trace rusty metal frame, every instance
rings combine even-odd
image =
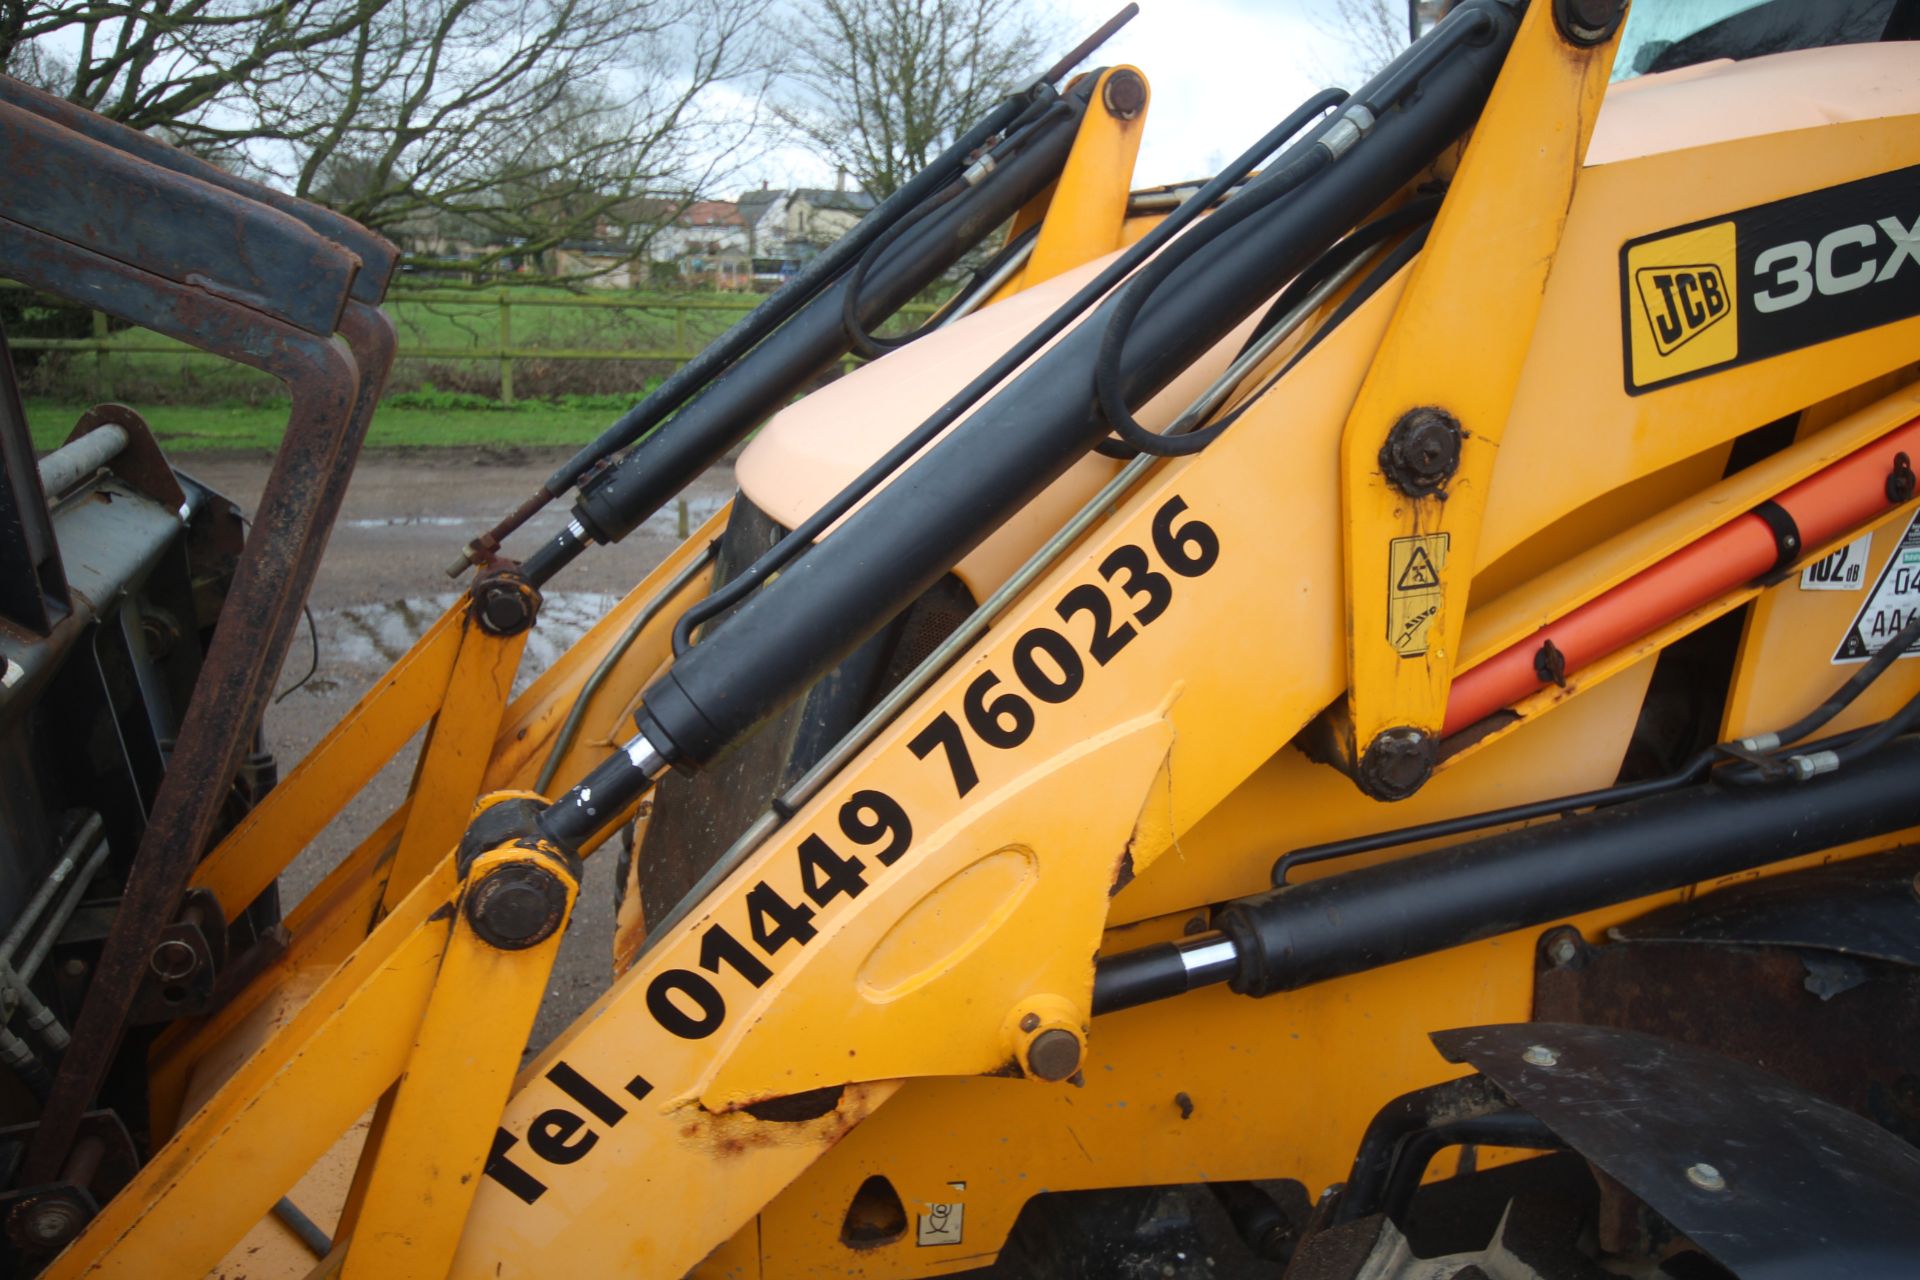
[[[128,879],[123,898],[27,1157],[24,1185],[53,1182],[120,1042],[152,948],[174,917],[272,688],[391,363],[395,342],[391,323],[374,307],[392,274],[394,252],[363,229],[345,246],[324,233],[343,229],[333,215],[290,216],[260,191],[129,132],[38,96],[11,82],[0,81],[0,130],[17,173],[32,179],[0,193],[0,256],[12,278],[50,293],[72,297],[84,285],[86,302],[103,311],[276,376],[291,392],[290,420]],[[359,248],[377,257],[369,273]]]

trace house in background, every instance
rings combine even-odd
[[[864,191],[799,188],[789,194],[784,209],[784,236],[788,256],[804,262],[851,230],[877,202]]]
[[[808,188],[785,190],[764,188],[743,193],[735,203],[750,237],[754,287],[773,288],[851,228],[877,203],[865,192],[840,189]]]
[[[730,201],[694,201],[676,213],[671,222],[654,230],[647,244],[648,259],[656,265],[675,264],[679,283],[690,286],[740,291],[751,287],[751,235],[738,206]]]
[[[591,287],[628,290],[643,286],[634,259],[634,251],[625,240],[609,236],[566,241],[554,247],[550,254],[551,270],[555,276],[578,279]]]
[[[553,274],[598,288],[639,289],[666,284],[720,290],[768,289],[776,286],[852,228],[877,203],[864,192],[823,188],[775,189],[766,186],[743,193],[737,201],[644,199],[628,202],[590,238],[565,242],[551,251],[548,261]]]

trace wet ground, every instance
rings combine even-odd
[[[285,774],[462,590],[444,571],[463,545],[527,496],[565,456],[564,451],[446,450],[368,453],[357,468],[311,596],[314,645],[303,628],[294,640],[279,688],[291,690],[269,710],[265,732]],[[527,648],[516,688],[524,688],[680,541],[681,511],[669,507],[615,547],[595,548],[554,580]],[[613,856],[591,857],[578,906],[533,1037],[537,1047],[566,1025],[607,985],[613,918]],[[290,905],[315,885],[406,793],[417,743],[403,751],[293,865],[282,880],[283,903]],[[174,457],[175,465],[225,494],[251,513],[270,468],[271,457],[226,454]],[[685,522],[695,529],[733,493],[732,468],[722,465],[700,479],[686,494]],[[508,552],[521,554],[564,525],[569,507],[555,503],[509,541]]]

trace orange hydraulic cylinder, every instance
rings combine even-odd
[[[1536,671],[1536,659],[1548,640],[1559,651],[1568,674],[1643,637],[1700,606],[1768,573],[1782,557],[1773,529],[1760,515],[1748,512],[1457,676],[1452,684],[1442,734],[1450,735],[1537,691],[1545,683]],[[1909,458],[1920,455],[1920,418],[1916,418],[1777,495],[1773,502],[1790,517],[1800,536],[1789,560],[1806,548],[1819,547],[1890,509],[1889,476]]]

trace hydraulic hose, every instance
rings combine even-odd
[[[1306,102],[1192,199],[1122,254],[928,418],[724,587],[686,611],[676,625],[673,647],[677,656],[690,644],[693,628],[727,610],[808,548],[842,516],[936,438],[1137,267],[1210,206],[1213,192],[1224,189],[1326,110],[1347,100],[1342,90],[1326,90]]]
[[[1092,1008],[1099,1015],[1224,981],[1237,993],[1260,996],[1286,991],[1894,831],[1920,822],[1911,782],[1920,763],[1920,741],[1904,737],[1834,773],[1798,786],[1734,789],[1707,784],[1550,823],[1510,831],[1236,901],[1214,913],[1219,932],[1122,953],[1097,963]]]
[[[1916,613],[1888,643],[1814,710],[1782,729],[1750,736],[1698,752],[1675,771],[1663,776],[1294,849],[1277,860],[1272,869],[1273,884],[1285,887],[1292,869],[1370,852],[1545,817],[1554,817],[1659,795],[1702,780],[1719,759],[1735,761],[1714,774],[1716,781],[1728,785],[1764,785],[1816,776],[1812,766],[1797,766],[1792,760],[1817,756],[1822,751],[1834,752],[1833,766],[1865,753],[1854,744],[1872,734],[1871,750],[1909,727],[1898,715],[1882,725],[1814,743],[1793,756],[1769,754],[1797,742],[1832,720],[1884,674],[1901,654],[1920,641],[1920,613]]]
[[[946,200],[959,196],[965,189],[963,180],[918,208],[876,240],[848,271],[846,287],[840,291],[842,328],[852,349],[867,358],[874,359],[908,344],[927,331],[931,324],[896,337],[881,337],[869,332],[860,313],[865,298],[867,277],[875,262],[897,241],[927,217],[935,213]],[[1030,146],[1040,130],[1031,128],[1024,132],[1011,136],[999,147],[988,153],[982,164],[968,170],[968,175],[989,174],[1018,151]],[[1048,108],[1050,114],[1074,116],[1074,104],[1060,102]],[[1037,233],[1038,224],[1029,230]]]
[[[644,692],[636,737],[542,816],[542,831],[566,844],[585,841],[672,766],[697,769],[843,659],[1098,442],[1108,429],[1089,392],[1109,301],[1096,315],[1066,334],[847,518],[832,536],[804,551]],[[1505,58],[1518,17],[1501,0],[1467,0],[1434,30],[1465,32],[1434,45],[1431,34],[1361,92],[1384,104],[1386,86],[1418,87],[1417,102],[1394,98],[1378,112],[1342,114],[1283,156],[1274,171],[1246,185],[1242,200],[1289,167],[1307,147],[1326,147],[1340,157],[1323,172],[1190,256],[1176,284],[1155,292],[1141,309],[1126,345],[1126,396],[1136,403],[1154,394],[1278,292],[1284,284],[1432,163],[1476,120]],[[1423,73],[1409,80],[1404,71],[1417,63]]]
[[[963,423],[845,519],[833,536],[804,552],[647,690],[639,718],[643,734],[669,759],[698,767],[837,663],[1098,442],[1108,427],[1088,392],[1111,301],[1096,316],[1065,335]],[[1485,24],[1484,43],[1456,43],[1454,56],[1433,64],[1416,105],[1384,110],[1365,138],[1319,176],[1203,246],[1186,261],[1176,286],[1156,290],[1139,311],[1125,349],[1126,395],[1135,403],[1157,392],[1342,235],[1419,173],[1477,117],[1510,42],[1515,17],[1504,4],[1470,1],[1442,22]],[[1237,198],[1246,200],[1290,170],[1299,156],[1290,155]],[[1317,138],[1295,151],[1325,147]]]
[[[898,237],[872,242],[877,254],[865,271],[847,273],[823,287],[788,320],[607,469],[585,478],[568,526],[529,557],[522,570],[537,586],[547,581],[591,543],[618,542],[788,400],[797,386],[829,369],[850,351],[854,339],[842,321],[849,308],[863,324],[889,314],[912,298],[1056,179],[1066,160],[1091,97],[1093,77],[1089,77],[1001,145],[1006,157],[972,184],[956,177],[952,194],[939,197],[923,215],[902,220]]]
[[[641,438],[787,320],[896,223],[916,209],[968,163],[976,151],[1004,130],[1012,132],[1058,99],[1053,87],[1138,14],[1138,4],[1129,3],[1021,92],[1008,97],[863,218],[858,225],[806,265],[754,311],[712,343],[559,468],[537,490],[487,532],[467,544],[447,573],[457,578],[470,564],[485,563],[505,538],[612,454]]]
[[[1198,452],[1224,431],[1238,415],[1232,414],[1210,426],[1178,436],[1162,436],[1138,424],[1129,411],[1123,386],[1127,339],[1141,310],[1189,259],[1245,221],[1287,197],[1331,164],[1334,156],[1323,147],[1314,147],[1225,207],[1150,263],[1116,300],[1107,321],[1094,369],[1094,396],[1109,425],[1124,443],[1139,451],[1160,456],[1178,456]]]

